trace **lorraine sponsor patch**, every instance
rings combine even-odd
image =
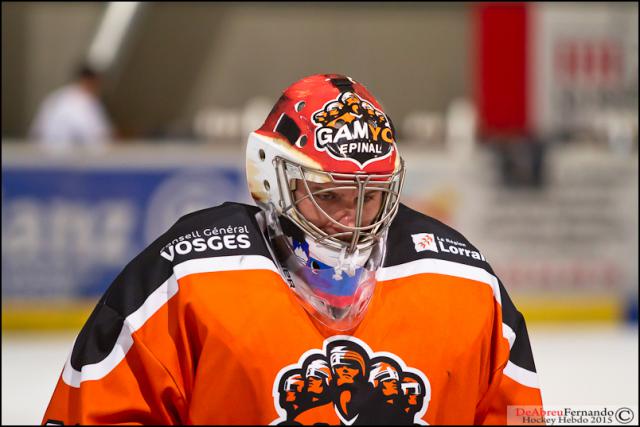
[[[431,388],[428,378],[419,370],[408,366],[397,356],[388,352],[373,352],[366,343],[352,336],[336,336],[325,339],[322,350],[312,349],[302,354],[297,364],[290,365],[280,370],[274,381],[273,389],[274,405],[280,417],[270,424],[335,425],[367,424],[400,425],[427,424],[422,418],[426,413],[431,396]]]
[[[420,252],[428,250],[438,252],[436,241],[434,235],[430,233],[420,233],[418,234],[412,234],[412,239],[414,243],[416,252]]]
[[[384,113],[374,107],[372,103],[351,92],[343,92],[337,98],[326,103],[322,109],[315,112],[312,116],[312,121],[316,125],[315,136],[315,148],[320,151],[325,151],[332,157],[338,160],[345,160],[353,162],[363,168],[370,163],[388,157],[394,149],[395,137],[390,122]]]

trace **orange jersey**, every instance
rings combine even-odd
[[[480,252],[456,231],[431,218],[402,206],[388,233],[387,254],[366,315],[356,329],[348,334],[336,334],[321,327],[306,313],[274,259],[257,217],[259,209],[234,202],[186,215],[131,262],[107,290],[76,339],[45,414],[42,423],[87,424],[348,424],[506,424],[507,405],[541,405],[541,396],[524,320]]]

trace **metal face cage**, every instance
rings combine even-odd
[[[405,170],[404,161],[400,158],[401,168],[393,174],[339,173],[328,172],[303,166],[278,156],[274,160],[277,176],[282,214],[318,242],[339,250],[345,249],[348,254],[358,251],[366,250],[376,244],[377,238],[386,230],[397,213],[400,194],[403,186]],[[334,192],[344,190],[357,190],[357,200],[355,206],[355,224],[351,226],[338,222],[317,200],[317,196],[323,193]],[[307,219],[300,211],[299,204],[305,199],[309,199],[319,213],[340,231],[329,234]],[[380,208],[371,223],[363,225],[363,212],[366,194],[377,191],[382,193]],[[297,200],[294,194],[298,180],[303,184],[306,194]],[[330,187],[312,191],[308,182],[333,184]]]

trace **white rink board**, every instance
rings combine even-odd
[[[529,325],[531,342],[542,388],[544,405],[566,405],[638,404],[638,327],[610,325],[542,325]],[[2,424],[39,424],[50,398],[76,334],[64,333],[5,333],[2,338]]]

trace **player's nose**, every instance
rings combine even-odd
[[[354,202],[348,202],[342,204],[339,209],[336,216],[337,216],[336,220],[341,224],[345,226],[354,227],[356,224],[356,220],[357,204]]]

